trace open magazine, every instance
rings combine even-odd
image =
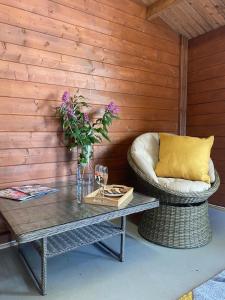
[[[18,201],[22,201],[30,199],[35,197],[40,196],[58,191],[58,189],[52,188],[47,187],[37,184],[35,185],[27,185],[15,187],[8,188],[6,189],[0,190],[0,198],[5,198]]]

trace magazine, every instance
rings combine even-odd
[[[58,189],[52,188],[47,187],[37,184],[35,185],[27,185],[15,187],[8,188],[6,189],[0,190],[0,198],[5,198],[18,201],[22,201],[30,199],[35,197],[40,196],[58,191]]]

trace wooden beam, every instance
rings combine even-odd
[[[150,20],[151,20],[156,17],[163,11],[169,7],[177,2],[179,0],[157,0],[157,1],[150,5],[147,10],[147,19]]]
[[[188,40],[185,36],[181,36],[180,41],[180,99],[179,120],[179,134],[182,135],[186,135],[186,124],[187,104],[187,83],[188,63]]]

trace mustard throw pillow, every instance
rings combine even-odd
[[[157,176],[162,177],[181,178],[189,180],[203,181],[209,183],[210,183],[210,178],[208,174],[209,168],[209,161],[211,149],[214,141],[213,135],[208,138],[200,138],[184,136],[175,136],[167,134],[160,133],[160,138],[159,161],[155,170]]]

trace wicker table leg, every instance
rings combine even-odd
[[[118,252],[113,249],[103,242],[101,241],[97,242],[96,244],[99,248],[108,253],[117,259],[122,262],[124,261],[125,251],[125,245],[126,227],[126,216],[122,216],[121,219],[120,229],[123,231],[120,234],[120,243],[119,248],[120,246],[120,251]]]
[[[46,295],[47,283],[47,258],[50,257],[47,248],[47,240],[51,246],[51,236],[48,241],[46,237],[41,239],[36,243],[30,243],[38,253],[40,255],[41,263],[41,274],[40,278],[38,278],[28,261],[25,254],[19,244],[18,248],[20,255],[32,278],[34,282],[37,286],[42,295]],[[124,261],[125,247],[126,222],[126,216],[123,216],[119,219],[121,220],[120,227],[116,226],[116,233],[114,230],[114,235],[120,236],[119,252],[118,252],[113,249],[103,242],[105,238],[104,233],[95,244],[105,251],[110,254],[117,259],[122,262]],[[71,250],[65,248],[65,253]],[[84,245],[86,243],[81,243]],[[113,235],[108,236],[112,237]],[[115,225],[114,228],[115,231]]]
[[[47,238],[43,238],[41,242],[42,244],[41,264],[41,291],[42,295],[46,295],[47,281]]]
[[[42,246],[40,256],[41,254],[41,280],[39,280],[37,275],[35,273],[27,259],[25,254],[21,246],[22,245],[18,245],[18,251],[21,258],[24,264],[32,278],[35,284],[38,288],[38,289],[43,296],[46,295],[47,275],[47,238],[43,238],[42,240],[41,238],[41,244]]]
[[[120,244],[120,261],[122,262],[124,261],[125,251],[125,242],[126,226],[126,216],[122,216],[121,219],[121,231],[122,229]]]

